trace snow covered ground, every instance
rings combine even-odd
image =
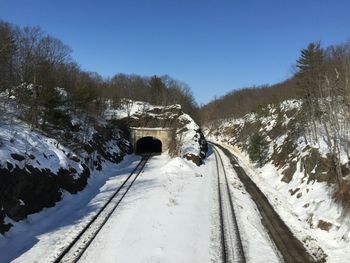
[[[348,216],[342,214],[343,210],[340,206],[333,202],[329,194],[325,183],[313,183],[307,184],[306,180],[303,180],[303,173],[297,173],[293,176],[293,180],[288,184],[282,181],[278,171],[273,165],[266,165],[262,168],[257,168],[249,161],[249,157],[240,151],[238,148],[225,144],[225,146],[233,152],[239,158],[240,164],[255,183],[264,193],[277,212],[290,228],[296,237],[303,240],[310,252],[321,257],[325,254],[327,255],[326,262],[350,262],[350,244],[349,240],[350,220]],[[333,226],[328,231],[320,229],[318,226],[319,219],[325,222],[332,222]],[[296,190],[295,195],[291,196],[289,189]],[[306,212],[305,206],[313,208]],[[301,193],[298,198],[296,193]]]
[[[102,257],[104,262],[149,262],[194,262],[209,262],[210,232],[210,176],[206,175],[204,166],[198,168],[194,163],[178,158],[172,159],[165,154],[153,158],[140,178],[131,189],[113,216],[91,246],[91,252],[87,253],[83,261],[94,262]],[[135,156],[128,158],[115,168],[109,167],[105,176],[92,176],[86,189],[74,196],[66,194],[63,200],[56,207],[45,210],[29,217],[0,238],[0,251],[7,251],[0,254],[0,262],[48,262],[54,258],[62,247],[77,234],[86,222],[98,209],[120,184],[139,158]]]
[[[81,258],[81,262],[216,262],[220,262],[218,241],[218,209],[216,184],[217,180],[215,158],[210,152],[204,164],[199,167],[189,161],[179,158],[172,159],[166,154],[153,157],[142,174],[123,200],[118,208]],[[102,174],[93,174],[86,189],[74,196],[67,193],[58,205],[30,216],[0,238],[0,262],[50,262],[57,256],[60,250],[75,236],[88,220],[103,204],[129,173],[140,157],[130,155],[121,164],[105,167]],[[236,205],[239,223],[242,228],[244,248],[249,262],[278,262],[278,254],[261,224],[256,207],[238,180],[227,159],[223,159],[228,172]]]
[[[108,162],[104,163],[103,172],[96,171],[90,176],[88,185],[84,190],[74,195],[64,192],[63,200],[57,203],[55,207],[43,209],[41,212],[30,215],[26,219],[19,222],[5,234],[0,236],[0,262],[48,262],[50,257],[59,251],[62,246],[78,233],[87,220],[93,216],[106,200],[121,183],[124,177],[129,174],[140,158],[139,156],[126,156],[124,161],[117,165]]]
[[[248,262],[260,263],[267,262],[271,263],[276,262],[281,262],[282,258],[266,230],[261,221],[261,216],[255,203],[252,198],[248,193],[234,170],[228,157],[222,153],[221,149],[218,149],[223,161],[232,196],[233,196],[235,207],[234,207],[238,225],[243,245],[245,256]]]
[[[123,201],[119,211],[114,214],[91,245],[86,254],[82,257],[81,262],[98,262],[102,257],[104,262],[209,262],[210,232],[210,207],[211,203],[210,186],[210,174],[206,173],[204,167],[199,168],[189,162],[179,158],[171,159],[166,155],[153,157],[140,178],[136,183],[136,187],[131,188],[129,193]]]

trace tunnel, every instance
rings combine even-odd
[[[158,139],[154,137],[148,136],[146,137],[144,137],[138,140],[136,144],[136,154],[152,153],[156,153],[160,154],[162,151],[162,142]]]

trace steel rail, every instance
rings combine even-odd
[[[54,259],[53,263],[66,262],[77,262],[81,257],[84,253],[108,220],[120,203],[143,170],[144,167],[150,158],[151,158],[152,154],[150,154],[142,157],[140,161],[128,176],[123,182],[121,186],[120,186],[100,209],[91,219],[77,235],[64,249],[59,255],[59,256]],[[79,251],[77,251],[77,255],[71,260],[64,261],[65,257],[70,251],[79,241],[82,237],[90,228],[93,224],[101,215],[111,203],[117,195],[125,186],[132,176],[135,176],[130,183],[126,190],[120,198],[114,205],[114,206],[103,219],[102,223],[99,225],[91,237],[89,237],[87,241],[83,242],[83,248],[79,247]]]
[[[261,220],[267,231],[271,239],[275,244],[284,261],[290,263],[299,263],[317,262],[313,255],[310,255],[301,241],[297,239],[289,228],[276,212],[266,197],[247,174],[239,164],[237,157],[226,148],[218,144],[211,143],[220,149],[230,160],[230,162],[240,180],[243,184],[246,190],[250,195],[254,201],[261,215]]]
[[[222,254],[223,262],[246,262],[246,260],[238,224],[234,207],[233,198],[230,189],[229,184],[223,162],[222,158],[219,152],[215,146],[211,144],[215,155],[218,178],[219,210],[220,208],[221,234]],[[230,230],[233,230],[234,235],[233,240],[229,237],[230,235]],[[219,165],[221,165],[223,173],[222,172],[220,177],[220,172]],[[225,211],[225,206],[229,205],[229,211]],[[223,176],[223,180],[219,179]],[[223,196],[226,195],[226,198]]]

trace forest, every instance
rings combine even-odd
[[[341,107],[343,110],[349,103],[350,88],[349,84],[350,70],[350,40],[349,42],[323,48],[319,42],[311,43],[305,48],[300,51],[300,57],[295,63],[295,69],[292,77],[280,83],[272,85],[265,85],[249,87],[230,91],[226,95],[216,98],[201,108],[201,115],[203,123],[207,123],[215,120],[234,117],[239,118],[250,112],[256,111],[260,107],[273,103],[278,103],[290,99],[300,99],[304,101],[304,105],[307,110],[311,112],[312,119],[320,117],[321,111],[318,101],[323,98],[329,98],[333,103],[332,107]],[[323,107],[322,112],[327,113],[327,109]]]
[[[328,157],[331,161],[335,171],[337,185],[341,196],[348,191],[344,184],[344,175],[341,162],[342,156],[346,155],[350,161],[350,151],[349,147],[350,131],[350,41],[341,44],[324,47],[318,42],[311,43],[300,51],[300,55],[295,65],[296,70],[293,76],[284,82],[269,86],[263,86],[247,88],[232,91],[225,95],[212,101],[201,109],[202,123],[212,125],[226,119],[243,117],[247,113],[254,112],[262,115],[265,105],[276,105],[286,100],[296,100],[300,102],[301,107],[297,117],[297,127],[292,131],[294,139],[302,136],[307,144],[320,147],[321,140],[325,142],[329,152]],[[251,138],[253,144],[264,140],[257,130],[256,137]],[[258,161],[260,156],[255,157]]]
[[[72,112],[81,116],[87,121],[92,121],[102,114],[109,101],[115,106],[128,102],[124,98],[144,101],[157,105],[181,104],[183,110],[193,116],[197,116],[197,105],[190,89],[187,84],[173,79],[168,76],[156,76],[147,77],[136,75],[131,75],[119,73],[110,78],[104,78],[97,73],[82,70],[79,65],[72,57],[72,50],[60,40],[47,34],[39,27],[31,27],[27,26],[22,28],[0,20],[0,94],[2,94],[2,102],[0,108],[0,112],[4,112],[4,108],[9,109],[11,104],[16,103],[13,115],[9,116],[1,115],[2,121],[17,116],[31,125],[33,129],[39,129],[48,133],[53,126],[63,127],[67,121],[67,113]],[[61,97],[62,93],[66,96]]]

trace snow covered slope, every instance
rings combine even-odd
[[[96,169],[101,170],[104,162],[110,162],[115,163],[121,161],[124,155],[131,152],[130,144],[123,136],[121,131],[116,130],[109,136],[103,134],[101,130],[110,130],[108,126],[99,126],[100,132],[95,131],[90,140],[83,144],[82,148],[74,150],[63,145],[57,140],[39,131],[33,130],[23,122],[17,121],[10,125],[3,122],[0,126],[0,220],[0,233],[7,231],[16,221],[24,219],[28,215],[39,211],[43,208],[54,206],[62,197],[63,190],[74,194],[83,189],[91,172]]]
[[[350,262],[350,234],[349,230],[350,220],[348,212],[348,202],[336,199],[335,172],[324,137],[324,132],[320,126],[319,131],[319,141],[313,144],[311,140],[305,141],[305,136],[299,131],[298,122],[300,110],[300,101],[286,101],[278,105],[272,105],[262,108],[239,119],[224,120],[210,125],[205,129],[205,133],[209,139],[223,143],[231,147],[233,152],[240,157],[242,165],[250,173],[251,177],[262,190],[278,212],[291,228],[295,235],[299,237],[320,260],[326,258],[327,262],[344,262],[345,257]],[[263,156],[262,165],[250,160],[249,155],[252,145],[252,138],[256,133],[262,137],[262,141],[259,145]],[[342,154],[342,168],[345,181],[349,172],[346,155]]]
[[[108,121],[101,121],[95,116],[90,116],[84,111],[71,107],[65,106],[53,108],[53,118],[47,118],[44,124],[41,113],[37,114],[38,123],[41,123],[40,130],[25,122],[31,120],[22,109],[28,106],[19,104],[14,95],[10,96],[6,91],[0,94],[1,109],[0,128],[0,234],[4,233],[19,221],[25,219],[28,215],[40,211],[44,208],[53,206],[61,199],[65,191],[73,194],[85,188],[90,174],[97,170],[101,170],[105,162],[112,163],[119,163],[125,154],[131,153],[132,149],[125,132]],[[67,93],[60,89],[60,95],[62,100],[66,99]],[[29,92],[28,99],[32,99]],[[28,89],[32,86],[27,85]]]

